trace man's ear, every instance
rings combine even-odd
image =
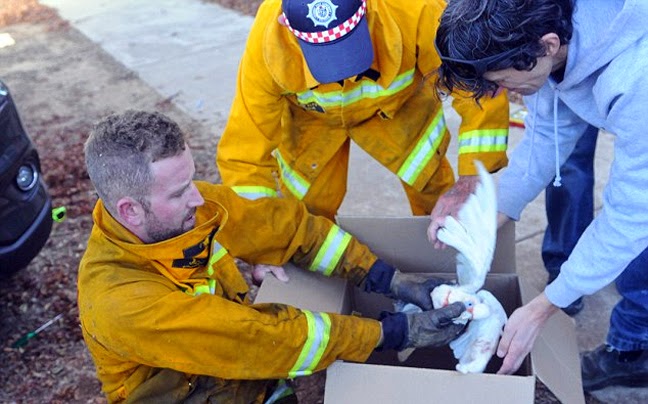
[[[540,41],[544,44],[546,55],[544,56],[549,56],[553,57],[557,54],[559,50],[561,45],[559,36],[555,33],[548,33],[541,37]]]
[[[130,226],[135,227],[141,226],[144,221],[145,213],[144,209],[142,204],[130,197],[124,197],[117,201],[117,212],[119,216],[120,221]]]

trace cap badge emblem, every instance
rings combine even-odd
[[[330,0],[315,0],[307,5],[309,10],[307,17],[312,21],[315,26],[322,26],[328,28],[329,24],[334,20],[337,19],[336,14],[336,10],[338,6],[333,4]]]

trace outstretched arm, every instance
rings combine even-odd
[[[535,341],[545,323],[558,309],[549,301],[543,292],[529,303],[515,310],[509,319],[504,329],[503,335],[498,346],[497,355],[505,360],[497,374],[513,374],[521,365],[523,360],[531,351]]]

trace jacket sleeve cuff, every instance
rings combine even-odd
[[[566,307],[583,295],[578,292],[573,290],[568,287],[563,278],[559,275],[554,281],[547,285],[544,292],[550,302],[556,306],[562,308]]]
[[[397,350],[399,351],[405,348],[406,343],[408,339],[408,325],[407,316],[403,313],[397,313],[381,312],[381,318],[383,337],[383,344],[376,350],[380,351],[387,350]]]
[[[367,292],[373,292],[385,294],[389,293],[392,280],[396,269],[392,266],[380,259],[377,259],[370,269],[365,280],[364,290]]]

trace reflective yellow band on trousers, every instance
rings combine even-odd
[[[297,199],[302,200],[308,191],[311,184],[287,164],[278,149],[275,149],[274,154],[279,166],[282,181],[284,184]]]
[[[330,339],[331,321],[329,316],[325,313],[312,312],[307,310],[302,310],[307,320],[308,326],[308,335],[301,352],[295,364],[288,374],[289,378],[311,375],[321,359]]]
[[[507,150],[508,134],[508,129],[485,129],[483,130],[476,130],[464,133],[459,136],[458,154],[486,152],[498,152]]]
[[[326,276],[330,276],[339,262],[341,257],[351,240],[351,235],[342,230],[339,226],[333,225],[329,231],[324,242],[320,248],[314,260],[309,268],[309,270],[320,273]]]
[[[429,162],[438,148],[442,140],[446,129],[446,125],[444,117],[443,110],[439,108],[439,111],[417,143],[415,147],[398,171],[397,174],[403,181],[412,186],[416,181],[423,169]]]

